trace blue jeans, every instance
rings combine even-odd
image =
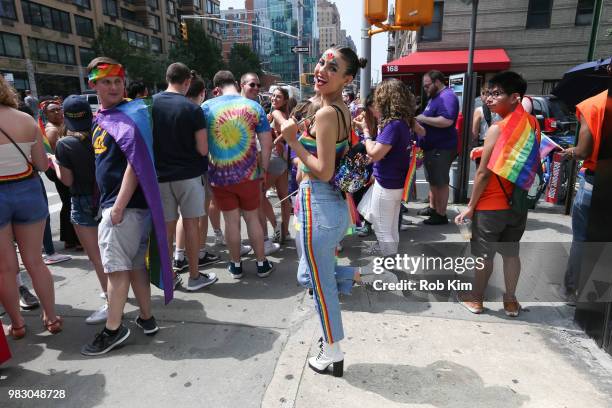
[[[579,187],[573,202],[572,215],[572,229],[573,239],[567,269],[565,274],[564,283],[565,287],[568,292],[576,291],[578,287],[583,249],[583,244],[587,239],[587,233],[588,219],[591,202],[593,185],[595,177],[591,175],[581,175],[579,177]]]
[[[299,209],[297,214],[300,230],[297,235],[297,245],[300,259],[297,277],[300,284],[304,286],[313,288],[314,298],[317,311],[319,315],[325,341],[330,344],[343,339],[344,337],[338,293],[349,293],[353,282],[354,268],[338,266],[336,260],[336,247],[344,236],[348,227],[349,221],[348,209],[346,203],[338,191],[334,190],[329,183],[315,180],[308,180],[300,184],[298,193]]]

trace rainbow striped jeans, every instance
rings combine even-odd
[[[344,338],[338,293],[349,294],[353,284],[354,268],[336,265],[336,248],[346,233],[349,222],[349,218],[347,206],[339,191],[334,190],[329,183],[316,180],[308,180],[301,183],[299,187],[298,200],[299,205],[297,215],[299,226],[297,234],[297,246],[300,259],[297,277],[300,284],[306,287],[313,288],[313,296],[322,327],[323,337],[327,343],[331,344]]]

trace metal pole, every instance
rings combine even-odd
[[[599,27],[599,23],[603,4],[603,0],[595,0],[595,5],[594,5],[592,26],[587,61],[592,61],[594,58]]]
[[[369,94],[371,85],[371,38],[368,32],[371,27],[370,23],[364,18],[362,21],[361,40],[362,40],[361,55],[362,58],[366,58],[368,61],[366,67],[361,70],[360,89],[360,94],[361,102],[363,103]]]
[[[469,42],[469,53],[467,73],[465,80],[464,89],[463,111],[464,121],[461,154],[459,158],[460,170],[460,177],[458,189],[454,190],[454,202],[466,203],[468,200],[468,185],[470,170],[470,164],[469,151],[471,138],[472,118],[472,111],[474,103],[474,87],[476,82],[473,69],[475,42],[477,21],[478,5],[478,0],[473,0],[472,5],[471,28]]]
[[[298,0],[298,46],[303,46],[303,8],[304,6],[302,0]],[[302,76],[304,72],[303,63],[303,53],[299,52],[298,55],[299,75],[298,79],[300,92],[300,99],[303,98],[303,91]]]

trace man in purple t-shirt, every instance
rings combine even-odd
[[[415,118],[425,128],[426,134],[422,144],[425,156],[425,174],[430,186],[429,207],[420,211],[419,215],[430,216],[423,223],[430,225],[440,225],[448,223],[446,212],[449,194],[449,172],[451,164],[457,155],[457,147],[458,139],[455,125],[459,110],[459,102],[453,91],[445,86],[445,77],[440,71],[431,71],[423,76],[423,88],[429,98],[429,102],[423,113]]]

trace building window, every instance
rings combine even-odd
[[[14,2],[14,0],[0,0],[0,18],[4,18],[8,19],[17,20],[16,12]]]
[[[156,15],[149,15],[149,26],[154,30],[160,31],[160,17]]]
[[[66,12],[34,3],[26,0],[22,0],[22,7],[25,23],[67,33],[71,33],[70,15]]]
[[[148,36],[140,33],[128,30],[123,30],[123,37],[127,40],[130,45],[140,48],[148,48]]]
[[[159,7],[158,0],[147,0],[147,3],[150,8],[157,10]]]
[[[118,17],[118,11],[117,0],[102,0],[103,13],[108,16],[114,17]]]
[[[137,21],[136,15],[135,12],[124,8],[122,8],[120,9],[121,13],[121,18],[125,20],[132,21]]]
[[[74,14],[76,33],[81,36],[88,37],[92,38],[95,37],[93,22],[91,19],[79,16],[79,15]]]
[[[91,9],[91,7],[90,0],[73,0],[73,4],[77,6],[89,9]]]
[[[176,13],[176,6],[174,1],[167,0],[166,4],[167,14],[171,16],[174,16]]]
[[[151,39],[151,51],[155,53],[162,53],[162,42],[160,38],[152,36]]]
[[[592,24],[594,10],[594,6],[595,0],[579,0],[578,3],[575,22],[575,25],[581,26],[583,25],[587,26]]]
[[[443,18],[444,2],[434,2],[434,12],[431,25],[426,26],[422,27],[420,33],[420,40],[425,42],[430,41],[441,41],[442,37]]]
[[[30,36],[29,41],[29,46],[32,58],[39,61],[65,64],[72,65],[76,65],[75,58],[74,47],[70,45],[32,38]]]
[[[201,1],[199,0],[193,0],[193,4],[196,9],[202,8],[201,7]]]
[[[79,47],[80,65],[86,67],[89,63],[91,61],[96,57],[96,55],[93,49],[83,47]]]
[[[167,21],[168,27],[168,34],[171,36],[177,36],[178,31],[177,29],[177,25],[176,23],[171,21]]]
[[[529,3],[527,19],[526,28],[549,28],[550,26],[551,17],[553,1],[551,0],[529,0]]]
[[[553,92],[552,91],[557,85],[560,81],[558,80],[544,80],[543,82],[542,91],[542,95],[549,95]],[[536,102],[535,98],[533,101],[535,107],[535,100]]]
[[[23,58],[23,51],[20,36],[2,32],[0,35],[0,55],[2,56],[18,58]]]

